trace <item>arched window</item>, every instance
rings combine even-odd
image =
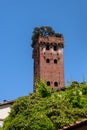
[[[50,63],[50,59],[46,59],[46,63]]]
[[[50,48],[48,44],[46,46],[46,50],[49,50]]]
[[[57,59],[54,59],[54,64],[57,64]]]
[[[57,51],[57,47],[58,46],[54,45],[54,51]]]
[[[54,86],[58,86],[58,82],[54,82]]]
[[[50,81],[47,81],[47,86],[50,86]]]

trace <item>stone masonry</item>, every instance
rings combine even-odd
[[[63,52],[64,44],[64,38],[54,37],[49,37],[51,36],[45,37],[40,36],[38,39],[37,43],[34,44],[33,51],[34,67],[34,91],[35,89],[36,84],[35,86],[36,79],[37,80],[45,80],[48,86],[51,86],[54,91],[58,90],[59,88],[63,88],[64,86],[64,56]]]

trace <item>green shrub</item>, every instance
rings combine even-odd
[[[87,85],[83,85],[82,89],[82,93],[83,95],[87,95]]]
[[[36,92],[40,94],[42,97],[46,97],[51,96],[52,91],[51,87],[47,86],[45,82],[46,81],[38,81],[37,84],[36,88]]]
[[[82,93],[83,89],[86,86],[79,85],[79,87],[74,87],[70,89],[66,89],[66,91],[52,92],[51,93],[51,88],[47,87],[48,86],[44,83],[46,82],[38,82],[37,87],[37,89],[35,93],[30,94],[30,96],[22,97],[17,99],[13,105],[11,109],[11,111],[8,117],[5,119],[3,128],[1,129],[4,130],[57,130],[75,122],[75,121],[80,120],[84,118],[87,118],[87,95],[82,95],[85,93]]]

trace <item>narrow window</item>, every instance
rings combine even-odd
[[[58,82],[54,82],[54,86],[58,86]]]
[[[34,71],[35,75],[37,72],[36,71],[36,67],[34,62]]]
[[[50,49],[49,45],[46,45],[46,50],[49,50]]]
[[[55,44],[54,49],[54,51],[57,51],[57,46]]]
[[[50,60],[48,59],[46,59],[46,63],[50,63]]]
[[[57,59],[54,59],[54,64],[57,64]]]
[[[47,86],[50,86],[50,81],[47,81]]]

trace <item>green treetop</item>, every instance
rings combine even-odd
[[[48,36],[55,37],[61,37],[59,38],[63,37],[63,35],[59,33],[57,33],[51,28],[53,27],[47,26],[43,26],[39,27],[35,27],[33,33],[32,38],[32,42],[31,46],[33,47],[34,45],[37,41],[39,36],[48,37]]]

